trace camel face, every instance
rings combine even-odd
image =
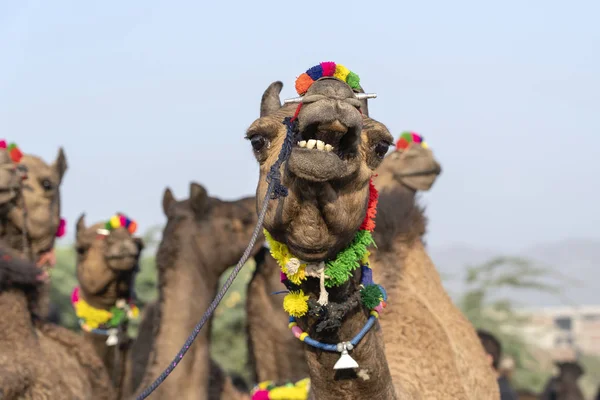
[[[318,261],[333,257],[350,241],[364,219],[368,196],[368,182],[385,155],[393,140],[386,126],[366,116],[366,108],[347,83],[332,77],[317,79],[306,93],[298,117],[298,129],[293,140],[293,147],[289,159],[282,167],[282,182],[289,190],[288,196],[270,203],[264,223],[265,227],[277,241],[285,243],[293,254],[306,261]],[[261,108],[261,117],[250,126],[246,135],[252,145],[254,154],[260,165],[260,178],[257,190],[257,201],[261,202],[267,189],[266,176],[279,155],[287,131],[282,122],[285,117],[293,117],[298,105],[279,106],[279,93],[283,84],[275,81],[264,93]]]
[[[78,263],[97,263],[96,267],[105,266],[114,271],[130,271],[134,269],[138,263],[139,258],[144,246],[142,239],[135,237],[125,227],[120,227],[107,232],[104,228],[106,223],[99,223],[86,228],[84,216],[82,213],[77,222],[76,229],[76,247],[78,255]]]
[[[27,232],[31,242],[31,248],[34,256],[37,257],[53,248],[57,230],[60,222],[60,185],[67,168],[66,158],[61,147],[54,163],[49,165],[38,157],[31,155],[24,155],[20,163],[27,168],[27,177],[23,187],[23,197],[27,212]],[[23,210],[18,207],[11,210],[11,219],[20,230],[24,229]]]
[[[378,176],[377,183],[380,188],[383,188],[400,184],[405,185],[413,190],[425,191],[430,189],[438,176],[442,170],[441,166],[429,148],[424,148],[419,145],[412,145],[405,150],[392,152],[385,158],[378,170]]]
[[[191,183],[189,199],[179,201],[175,199],[170,189],[166,189],[163,196],[163,210],[168,220],[163,234],[165,238],[185,241],[193,240],[192,248],[201,253],[200,255],[189,255],[195,257],[201,256],[206,263],[203,267],[217,268],[220,274],[225,269],[235,264],[245,249],[257,222],[256,210],[253,198],[246,198],[235,201],[223,201],[209,196],[205,188],[197,183]],[[258,250],[260,239],[255,249]]]

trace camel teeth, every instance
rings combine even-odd
[[[299,147],[303,148],[307,146],[307,141],[303,140],[304,141],[299,141],[298,143]]]
[[[316,144],[316,140],[312,139],[311,139],[307,141],[307,147],[308,149],[312,149],[314,148]]]
[[[316,146],[318,150],[324,150],[325,147],[325,143],[323,141],[319,140],[316,141]]]
[[[325,147],[325,151],[330,152],[333,150],[333,146],[329,144],[325,144],[324,149]]]

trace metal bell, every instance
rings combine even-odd
[[[333,368],[334,370],[345,369],[353,369],[359,367],[358,363],[349,355],[348,350],[352,350],[353,347],[351,343],[347,342],[342,343],[338,344],[338,351],[342,352],[339,359],[336,363]],[[341,347],[341,351],[339,350]]]

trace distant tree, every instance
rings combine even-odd
[[[548,373],[540,369],[531,350],[520,332],[528,320],[527,316],[517,312],[516,308],[516,302],[510,298],[499,296],[497,292],[507,288],[514,289],[539,291],[558,295],[561,291],[559,285],[549,282],[555,275],[551,269],[537,266],[526,260],[514,257],[497,257],[481,265],[467,267],[467,274],[465,279],[466,289],[457,303],[465,315],[477,329],[485,329],[496,335],[503,345],[503,353],[512,357],[515,362],[514,383],[517,388],[529,389],[539,391],[547,380]]]

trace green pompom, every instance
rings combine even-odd
[[[360,293],[362,302],[364,306],[370,310],[377,306],[381,301],[383,294],[379,286],[375,284],[365,286]]]
[[[112,231],[112,225],[111,227],[110,221],[109,221],[105,223],[105,229],[110,231],[111,229]]]
[[[360,266],[360,261],[365,255],[369,246],[375,244],[370,231],[362,230],[356,234],[352,243],[346,248],[339,253],[335,260],[329,261],[326,265],[325,274],[329,277],[325,282],[325,286],[329,288],[342,285],[351,277],[353,271]]]
[[[346,80],[347,84],[353,89],[359,89],[360,87],[360,80],[359,76],[355,73],[354,72],[350,72],[347,77]]]

